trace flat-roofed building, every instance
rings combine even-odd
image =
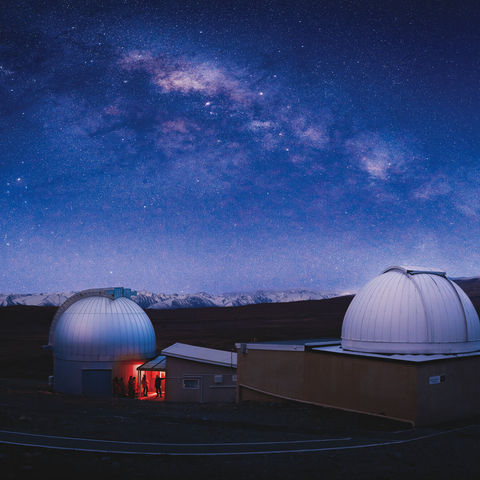
[[[165,400],[175,402],[235,402],[236,398],[237,362],[237,353],[230,351],[226,351],[196,346],[180,343],[176,343],[164,349],[160,352],[166,359]]]
[[[342,327],[342,338],[336,341],[326,340],[237,344],[238,356],[238,400],[274,401],[290,400],[398,419],[418,425],[436,423],[480,414],[480,386],[477,378],[480,367],[480,323],[474,307],[465,293],[440,270],[411,267],[390,267],[366,285],[356,296],[347,310]]]

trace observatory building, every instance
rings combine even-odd
[[[447,277],[444,271],[426,268],[394,266],[387,269],[364,286],[353,299],[343,319],[341,341],[294,341],[280,344],[266,343],[238,344],[238,400],[291,400],[359,412],[406,421],[416,425],[436,423],[480,414],[480,383],[477,378],[480,367],[480,322],[474,307],[462,289]]]
[[[342,327],[342,348],[351,351],[393,354],[448,354],[469,352],[480,350],[480,324],[475,308],[463,290],[446,277],[445,272],[412,267],[391,267],[372,280],[356,295],[346,313]]]
[[[59,309],[54,317],[50,328],[49,345],[53,352],[54,367],[53,386],[55,391],[72,394],[99,395],[112,395],[112,379],[116,377],[126,384],[130,376],[137,376],[136,368],[155,355],[156,341],[154,329],[147,315],[129,296],[136,293],[126,289],[117,287],[82,291],[69,298]]]

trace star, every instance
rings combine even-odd
[[[81,1],[63,9],[27,0],[22,9],[12,0],[3,1],[1,83],[4,93],[0,115],[0,176],[3,243],[1,291],[63,291],[112,282],[112,274],[138,288],[175,292],[186,288],[211,292],[292,288],[315,285],[319,290],[350,291],[396,260],[440,267],[453,275],[475,276],[480,254],[480,201],[477,194],[480,171],[474,143],[475,127],[472,121],[480,107],[475,59],[480,48],[473,7],[462,5],[452,14],[445,4],[433,10],[421,2],[409,7],[395,5],[395,12],[371,9],[359,4],[346,9],[343,2],[283,4],[265,18],[260,1],[235,10],[229,2],[179,3],[173,10],[160,2],[140,2],[134,10],[119,1],[112,8],[98,4],[95,17]]]

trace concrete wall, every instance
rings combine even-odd
[[[246,354],[238,353],[238,400],[275,401],[288,399],[402,420],[421,425],[436,423],[480,414],[480,387],[477,379],[480,366],[480,357],[436,361],[420,364],[357,356],[333,354],[324,352],[306,352],[255,350],[251,349]],[[431,385],[429,378],[445,374],[445,382]]]
[[[236,382],[234,378],[236,374],[236,369],[232,368],[191,361],[171,357],[167,357],[167,372],[165,386],[165,397],[166,401],[182,402],[234,402],[236,399]],[[184,387],[184,380],[197,380],[198,388],[189,389]],[[223,375],[221,382],[215,383],[215,375]]]
[[[78,395],[82,394],[82,370],[87,369],[93,370],[97,369],[101,370],[113,368],[113,362],[85,362],[64,360],[55,358],[54,361],[54,390],[59,392]]]
[[[71,361],[58,358],[54,358],[54,390],[59,392],[78,395],[82,394],[82,370],[112,370],[112,380],[116,375],[119,379],[123,377],[126,386],[128,382],[129,375],[137,376],[136,368],[142,364],[146,360],[130,361],[120,361],[114,362],[110,361],[106,362],[94,361]]]

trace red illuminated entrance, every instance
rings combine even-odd
[[[165,356],[159,356],[137,367],[137,379],[136,383],[138,387],[138,393],[137,398],[144,400],[149,400],[162,401],[165,399],[166,389],[166,360]]]
[[[139,389],[137,398],[144,400],[150,400],[163,401],[165,398],[165,385],[166,371],[146,371],[138,370],[138,378],[137,382],[140,388]]]

